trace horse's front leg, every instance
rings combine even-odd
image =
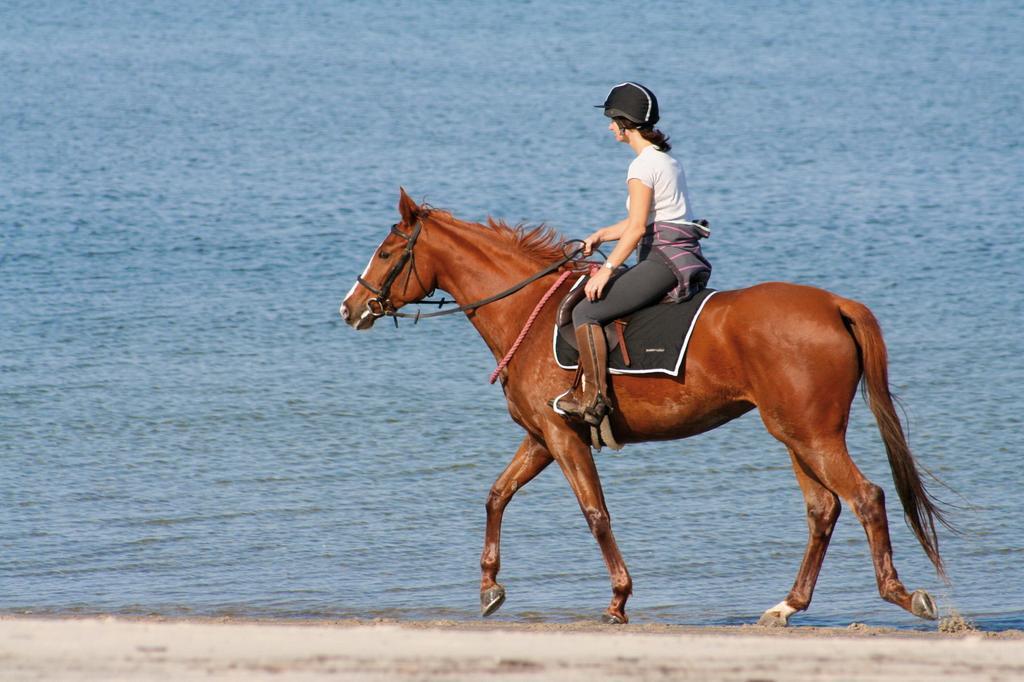
[[[527,435],[510,463],[494,483],[488,496],[486,504],[487,516],[484,547],[481,559],[481,612],[484,617],[495,612],[505,601],[505,588],[495,581],[500,568],[500,534],[503,512],[517,490],[531,480],[551,463],[552,457],[546,448],[531,435]]]
[[[546,441],[574,492],[592,533],[599,544],[611,578],[613,596],[602,621],[611,624],[623,624],[629,621],[625,612],[625,605],[632,591],[632,581],[612,532],[610,515],[607,509],[598,473],[589,445],[584,442],[580,435],[563,425],[545,432]]]

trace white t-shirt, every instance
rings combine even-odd
[[[679,162],[668,154],[651,145],[643,149],[630,164],[627,175],[627,182],[635,178],[653,190],[650,209],[646,223],[690,221],[692,217],[684,170]],[[626,207],[629,211],[629,199],[627,195]]]

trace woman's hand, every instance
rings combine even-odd
[[[605,267],[600,267],[596,273],[590,276],[585,285],[585,293],[589,301],[593,302],[600,299],[603,295],[603,291],[611,277],[612,271]]]
[[[604,241],[602,237],[602,230],[598,230],[593,233],[584,240],[583,249],[583,256],[589,256],[592,254],[593,250],[600,246]]]

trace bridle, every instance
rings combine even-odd
[[[400,256],[387,272],[379,288],[369,282],[362,276],[357,277],[357,282],[368,289],[375,297],[366,302],[366,309],[369,315],[375,318],[393,316],[397,327],[399,317],[413,318],[415,323],[420,319],[473,310],[517,292],[531,283],[555,271],[574,259],[583,250],[582,246],[575,248],[562,259],[550,265],[539,272],[499,293],[473,303],[427,313],[418,311],[414,314],[399,312],[390,297],[391,288],[406,264],[410,263],[403,290],[415,272],[415,258],[413,250],[422,228],[421,218],[417,217],[411,233],[407,234],[398,229],[398,223],[391,226],[391,234],[404,238],[406,244]],[[426,293],[424,298],[408,302],[414,304],[435,304],[439,307],[456,301],[432,300],[426,298],[434,294],[434,288]],[[582,240],[568,240],[565,244],[571,244]],[[417,281],[423,286],[418,274],[416,274]]]
[[[408,281],[415,269],[415,263],[413,249],[420,234],[422,225],[418,218],[410,234],[406,234],[400,231],[397,223],[391,226],[391,233],[406,240],[406,245],[398,259],[387,272],[380,288],[375,287],[361,275],[357,277],[357,282],[376,295],[366,303],[366,308],[373,317],[381,317],[387,315],[399,315],[390,298],[391,287],[400,274],[407,262],[412,261],[403,289],[408,285]],[[433,289],[425,295],[432,295]]]

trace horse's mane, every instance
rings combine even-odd
[[[563,249],[565,242],[564,237],[554,229],[543,223],[531,226],[521,223],[510,227],[505,221],[488,216],[486,224],[468,222],[457,219],[448,211],[424,204],[419,208],[427,215],[436,219],[441,218],[463,229],[475,227],[491,231],[496,238],[505,242],[518,251],[544,263],[548,263],[562,259],[566,254]]]

